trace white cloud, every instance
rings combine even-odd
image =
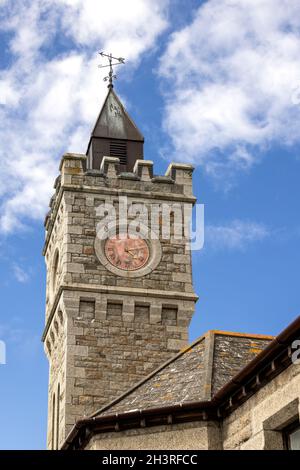
[[[249,244],[263,240],[270,236],[270,230],[264,225],[259,223],[239,220],[234,220],[227,224],[223,225],[208,225],[205,229],[205,245],[211,246],[214,249],[243,249]]]
[[[167,27],[166,7],[169,0],[132,0],[130,9],[124,0],[113,0],[109,2],[102,0],[38,0],[34,2],[27,0],[17,0],[12,3],[0,3],[0,30],[10,34],[7,48],[12,60],[6,67],[0,69],[0,211],[0,231],[9,232],[22,226],[24,218],[39,219],[45,214],[58,168],[58,160],[64,151],[85,152],[90,131],[106,92],[106,87],[101,84],[101,73],[97,66],[101,61],[96,51],[103,49],[126,57],[129,63],[127,70],[137,65],[142,53],[154,47],[159,34]]]
[[[103,0],[56,0],[56,4],[68,7],[63,16],[62,21],[66,34],[70,35],[76,42],[85,46],[99,47],[99,44],[105,44],[104,48],[108,51],[117,51],[118,56],[124,56],[130,60],[135,60],[139,58],[141,53],[153,46],[153,40],[167,27],[166,13],[165,9],[168,2],[164,1],[140,0],[132,0],[128,3],[121,0],[110,0],[110,2]]]
[[[0,105],[15,107],[17,105],[19,98],[17,91],[13,88],[13,84],[7,79],[3,78],[0,82]]]
[[[13,267],[12,265],[14,275],[17,281],[21,283],[26,283],[29,281],[30,277],[30,276],[29,272],[26,272],[22,267],[17,264],[13,264]]]
[[[260,152],[273,143],[290,145],[300,140],[300,60],[300,4],[298,0],[209,0],[199,7],[191,24],[179,31],[172,34],[160,64],[159,74],[170,83],[165,94],[166,103],[164,117],[164,127],[172,140],[172,157],[178,160],[185,159],[200,165],[210,174],[222,176],[224,171],[250,168],[260,157]]]

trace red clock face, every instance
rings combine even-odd
[[[115,235],[117,236],[107,239],[105,246],[105,254],[109,262],[114,266],[120,269],[130,271],[137,270],[143,267],[147,262],[149,258],[149,247],[146,241],[140,238],[130,238],[126,235]]]

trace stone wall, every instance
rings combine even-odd
[[[58,449],[63,443],[65,436],[65,416],[66,386],[66,356],[67,350],[66,346],[67,336],[67,324],[66,317],[61,308],[58,308],[55,313],[49,333],[44,345],[46,354],[50,364],[49,379],[48,402],[48,422],[47,445],[48,449]]]
[[[141,298],[132,293],[131,297],[122,295],[99,293],[92,294],[77,290],[71,291],[66,290],[63,294],[61,301],[66,312],[68,325],[67,330],[67,391],[68,401],[66,405],[66,423],[68,432],[76,420],[99,409],[105,404],[123,393],[145,376],[160,366],[188,342],[188,326],[191,316],[185,308],[184,302],[176,301],[179,308],[175,307],[170,310],[172,314],[171,319],[161,315],[163,310],[159,298],[147,296],[148,305],[141,305]],[[175,325],[175,310],[178,314]]]
[[[111,433],[101,434],[93,436],[85,450],[149,450],[153,449],[162,450],[185,449],[196,450],[219,449],[220,441],[220,430],[218,424],[211,422],[196,422],[189,423],[155,427],[136,430],[130,430],[119,433]]]
[[[256,393],[240,407],[224,420],[223,427],[223,445],[224,449],[238,450],[271,449],[283,449],[282,429],[292,422],[299,418],[300,384],[300,365],[292,365]]]

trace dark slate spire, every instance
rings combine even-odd
[[[137,159],[143,159],[143,148],[144,138],[132,120],[127,113],[124,107],[114,91],[113,87],[109,87],[107,95],[91,135],[87,150],[88,162],[88,169],[99,169],[103,156],[111,156],[120,157],[121,171],[132,171],[134,164]]]

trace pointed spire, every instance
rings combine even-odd
[[[128,114],[120,100],[115,92],[111,87],[108,92],[92,132],[92,136],[99,137],[144,141],[144,138],[133,121]]]
[[[92,132],[87,151],[89,169],[100,169],[100,167],[103,156],[112,156],[120,158],[121,171],[132,171],[136,160],[143,159],[143,147],[144,139],[141,133],[133,121],[128,114],[120,100],[114,91],[112,83],[110,83],[108,92]]]

